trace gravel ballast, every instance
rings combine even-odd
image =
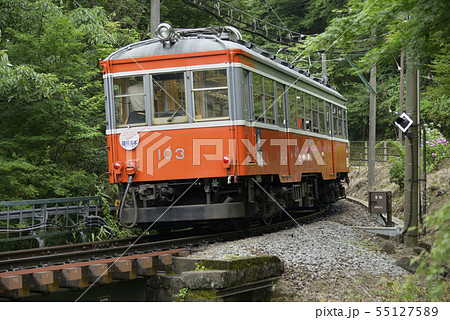
[[[374,287],[381,281],[389,281],[409,273],[394,264],[399,255],[395,252],[400,252],[404,255],[410,253],[407,248],[398,243],[373,235],[352,226],[376,226],[375,217],[369,215],[364,207],[342,200],[332,206],[330,215],[284,231],[229,242],[210,245],[202,251],[194,254],[193,257],[213,259],[229,259],[247,256],[257,256],[265,254],[275,255],[284,261],[286,270],[276,289],[275,299],[283,301],[382,301]],[[391,249],[394,243],[394,248],[390,255],[380,250],[388,243]]]

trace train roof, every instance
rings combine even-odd
[[[105,60],[115,60],[141,58],[154,56],[191,53],[229,49],[240,49],[252,55],[254,59],[282,70],[296,78],[321,89],[345,101],[347,100],[332,86],[326,83],[323,78],[318,78],[310,75],[306,72],[288,62],[281,59],[272,53],[268,52],[249,42],[242,40],[239,33],[235,28],[229,27],[214,27],[210,28],[190,29],[176,29],[174,38],[170,40],[164,41],[157,38],[149,39],[131,44],[121,48],[108,56]],[[237,31],[238,35],[234,34]]]

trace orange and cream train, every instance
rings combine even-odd
[[[171,225],[176,222],[221,220],[246,221],[250,219],[260,219],[268,223],[285,210],[311,208],[336,201],[346,195],[341,182],[348,180],[349,163],[346,110],[346,99],[322,79],[311,77],[303,71],[242,39],[238,31],[231,27],[174,30],[167,24],[161,24],[157,30],[158,38],[143,41],[123,47],[101,62],[104,72],[110,183],[120,184],[122,201],[120,216],[122,224],[129,226],[157,222],[163,225]]]

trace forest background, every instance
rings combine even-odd
[[[108,189],[103,84],[99,62],[121,47],[150,37],[150,0],[0,0],[0,200],[8,200],[97,195]],[[349,140],[368,140],[369,91],[343,56],[350,52],[361,52],[351,56],[359,72],[367,78],[372,63],[377,63],[377,140],[397,139],[397,130],[393,123],[398,115],[400,86],[399,69],[401,50],[414,57],[420,72],[421,114],[424,124],[446,137],[450,137],[449,33],[448,13],[450,9],[450,2],[443,0],[329,0],[235,0],[226,2],[257,18],[309,36],[306,40],[288,49],[288,60],[298,59],[299,66],[308,67],[308,55],[312,63],[310,70],[312,74],[321,75],[320,51],[326,50],[330,82],[348,99]],[[182,0],[161,0],[161,21],[170,23],[175,28],[193,28],[225,24],[206,13],[190,6]],[[243,32],[244,39],[274,52],[281,47],[258,36]],[[204,0],[212,5],[220,1]],[[376,30],[375,37],[371,37],[372,30]]]

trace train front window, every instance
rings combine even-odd
[[[195,120],[212,119],[229,119],[228,88],[227,82],[226,69],[220,70],[196,71],[193,72],[193,87],[195,110]]]
[[[114,92],[114,101],[116,112],[115,111],[116,119],[116,126],[123,126],[133,124],[146,124],[145,105],[145,99],[144,80],[142,76],[132,76],[134,77],[116,78],[113,80]]]
[[[179,73],[164,74],[156,75],[152,75],[153,99],[153,124],[166,124],[187,122],[188,120],[186,109],[186,104],[185,73]]]

